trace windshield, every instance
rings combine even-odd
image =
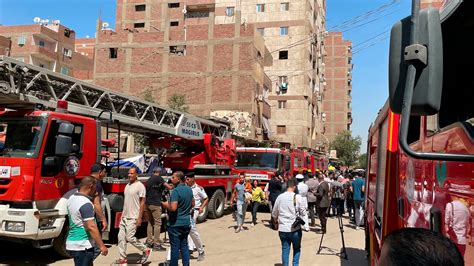
[[[236,168],[265,168],[278,169],[278,159],[279,153],[257,152],[237,152],[237,159]]]
[[[43,118],[35,117],[0,117],[0,157],[21,157],[32,158],[37,156],[39,146],[39,137],[43,127]]]

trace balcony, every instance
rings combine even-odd
[[[215,0],[189,0],[187,1],[186,2],[186,7],[189,12],[189,10],[198,9],[213,9],[215,6]]]
[[[30,51],[31,55],[43,60],[48,61],[55,61],[57,58],[57,53],[55,52],[40,46],[32,46]]]

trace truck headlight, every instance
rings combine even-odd
[[[25,232],[25,222],[7,221],[6,222],[5,229],[6,231],[17,232]]]

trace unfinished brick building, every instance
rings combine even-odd
[[[265,46],[263,39],[253,26],[241,24],[240,13],[236,14],[236,23],[221,25],[215,23],[215,8],[214,1],[202,0],[187,1],[186,7],[181,2],[171,3],[167,1],[135,1],[117,0],[116,30],[98,29],[95,53],[94,82],[99,85],[140,97],[148,90],[157,103],[164,105],[173,94],[184,94],[190,113],[202,116],[215,116],[230,119],[238,135],[251,139],[260,140],[268,138],[271,133],[268,120],[271,116],[270,106],[267,102],[267,96],[271,88],[271,80],[264,74],[264,66],[272,64],[272,58]]]
[[[326,61],[325,75],[327,83],[326,89],[323,101],[323,108],[325,123],[324,133],[327,137],[329,141],[333,140],[337,134],[345,130],[349,130],[352,123],[352,110],[351,103],[352,99],[351,95],[352,89],[352,53],[351,49],[352,45],[352,41],[344,40],[341,32],[330,32],[325,39],[326,49],[327,54]]]

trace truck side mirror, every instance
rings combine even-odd
[[[56,141],[55,150],[55,154],[58,156],[67,156],[71,154],[72,150],[72,140],[70,136],[60,135],[58,135]]]
[[[391,110],[399,115],[402,111],[402,107],[407,77],[408,61],[421,60],[424,64],[415,65],[417,69],[413,98],[411,106],[411,115],[432,115],[437,113],[440,109],[443,79],[443,44],[440,15],[438,10],[433,8],[421,10],[418,15],[418,19],[414,28],[417,42],[414,46],[411,42],[411,37],[413,34],[411,24],[411,17],[405,18],[398,22],[392,27],[390,39],[389,66],[389,96]]]
[[[66,122],[63,122],[59,125],[58,134],[65,134],[69,135],[73,133],[74,131],[74,125]]]

